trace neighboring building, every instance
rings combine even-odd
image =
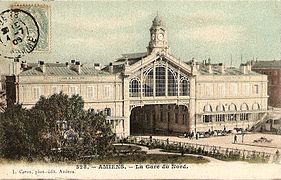
[[[253,66],[252,67],[253,71],[258,72],[256,73],[264,74],[268,76],[268,96],[269,94],[268,105],[270,106],[277,107],[281,107],[281,60],[275,60],[271,61],[252,61]]]
[[[141,134],[148,133],[153,134],[182,133],[188,131],[205,131],[211,129],[231,129],[235,127],[250,127],[265,117],[267,110],[267,76],[252,72],[250,65],[241,65],[239,69],[226,67],[222,64],[211,64],[210,60],[199,63],[194,60],[187,62],[183,62],[171,54],[168,44],[167,31],[158,15],[153,21],[150,31],[151,38],[146,53],[125,54],[119,59],[102,69],[97,65],[93,67],[86,67],[75,61],[64,64],[50,64],[40,61],[37,66],[14,62],[15,75],[7,78],[7,95],[9,104],[18,102],[27,107],[32,107],[41,95],[46,96],[62,91],[70,95],[75,94],[81,95],[85,101],[85,108],[92,108],[96,110],[103,111],[108,115],[108,119],[118,136],[127,136],[131,134]]]

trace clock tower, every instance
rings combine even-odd
[[[157,15],[152,22],[152,25],[150,29],[150,40],[148,48],[147,46],[148,52],[148,53],[155,52],[164,51],[168,51],[168,45],[167,34],[166,29],[162,21],[158,15]]]

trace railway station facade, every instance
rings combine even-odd
[[[86,66],[75,60],[65,63],[47,63],[40,61],[37,65],[14,61],[14,75],[7,77],[6,83],[8,104],[21,103],[28,108],[32,107],[42,95],[46,97],[61,91],[69,95],[78,94],[83,97],[86,109],[91,108],[98,112],[102,111],[107,115],[107,119],[116,135],[124,137],[133,134],[168,134],[200,131],[230,129],[237,127],[251,127],[266,116],[267,110],[267,76],[251,71],[251,64],[241,64],[239,68],[228,67],[221,63],[212,64],[210,59],[199,61],[195,59],[185,62],[175,57],[171,52],[168,42],[167,31],[161,19],[157,16],[153,21],[150,30],[150,40],[146,52],[141,53],[123,54],[122,57],[102,68],[98,63],[92,66]]]

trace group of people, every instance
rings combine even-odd
[[[185,138],[187,138],[192,139],[194,136],[194,132],[193,131],[191,132],[184,132],[184,134],[183,134]]]

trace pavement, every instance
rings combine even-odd
[[[194,143],[202,145],[217,146],[225,148],[229,148],[252,151],[258,151],[268,153],[272,153],[272,154],[276,153],[277,149],[281,152],[281,135],[264,134],[258,133],[252,133],[250,134],[246,134],[244,135],[243,144],[242,141],[242,135],[237,135],[238,139],[237,137],[238,142],[237,143],[233,143],[234,139],[234,134],[226,136],[222,136],[205,138],[199,138],[197,141],[195,138],[191,139],[182,137],[166,136],[153,136],[153,140],[154,139],[166,140],[168,137],[170,142],[175,141],[181,142]],[[252,142],[262,137],[264,137],[267,139],[271,139],[272,141],[271,142],[257,143]],[[149,138],[149,136],[140,136],[142,137]]]

